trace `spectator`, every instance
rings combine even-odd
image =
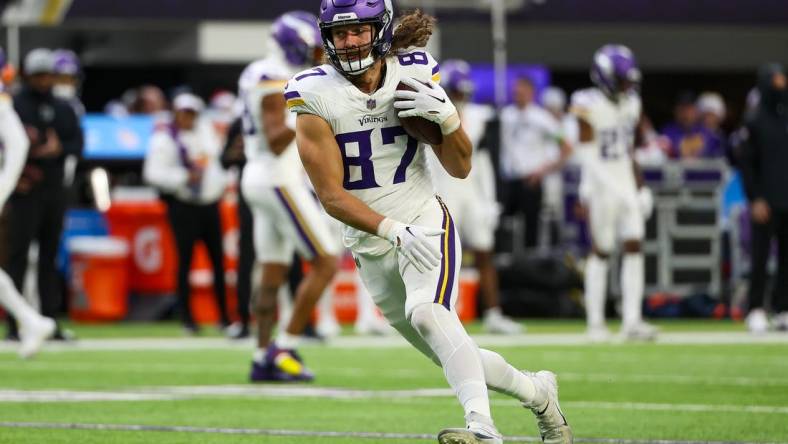
[[[723,157],[724,153],[719,146],[715,146],[711,141],[710,133],[702,126],[694,94],[687,91],[679,95],[674,111],[674,122],[663,128],[662,134],[669,139],[668,151],[671,158],[676,159],[711,158]]]
[[[522,77],[516,80],[514,88],[514,104],[505,107],[501,113],[501,139],[502,143],[500,161],[501,172],[506,183],[507,195],[505,206],[505,214],[523,213],[525,218],[525,248],[532,248],[537,245],[544,179],[547,175],[561,168],[571,152],[569,145],[565,142],[560,124],[554,117],[534,102],[534,87],[530,79]],[[550,159],[549,146],[557,141],[561,145],[561,155],[556,159]]]
[[[778,314],[774,322],[779,329],[788,331],[788,192],[788,131],[788,95],[786,87],[786,74],[781,65],[767,63],[758,70],[758,87],[760,94],[760,103],[747,118],[745,137],[741,149],[742,159],[740,165],[745,191],[750,204],[751,230],[750,310],[746,320],[749,330],[754,333],[764,333],[770,328],[764,298],[766,282],[766,268],[771,249],[771,241],[776,236],[778,247],[777,274],[773,292],[772,304]]]
[[[129,98],[134,100],[131,109],[133,113],[157,116],[161,116],[168,111],[168,103],[163,92],[159,87],[152,85],[144,85],[139,87],[134,96]]]
[[[697,105],[700,116],[701,125],[707,133],[707,149],[712,152],[723,154],[726,152],[726,136],[722,128],[726,115],[726,108],[725,103],[721,95],[715,92],[704,92],[698,99]]]
[[[194,245],[199,240],[203,241],[208,250],[213,269],[213,284],[222,330],[230,325],[226,305],[222,242],[218,203],[226,185],[225,173],[220,164],[221,146],[211,127],[198,121],[198,116],[204,107],[201,99],[191,94],[181,94],[175,98],[173,122],[156,130],[150,142],[150,148],[145,160],[143,172],[144,179],[167,195],[168,211],[178,253],[177,294],[181,320],[187,334],[197,334],[200,330],[192,318],[189,301],[190,289],[189,276]]]
[[[42,314],[53,318],[64,306],[55,265],[55,260],[61,233],[65,209],[64,164],[67,156],[80,156],[83,146],[83,137],[77,116],[72,108],[67,102],[55,97],[52,92],[54,80],[54,58],[51,50],[40,48],[26,54],[24,66],[24,86],[14,98],[14,106],[24,125],[30,142],[30,150],[27,161],[15,190],[8,203],[10,207],[8,234],[9,253],[7,271],[17,288],[21,291],[27,269],[28,251],[32,241],[37,240],[39,245],[38,276],[38,288]],[[8,335],[12,338],[18,337],[15,322],[10,318]],[[67,339],[69,335],[57,327],[55,339]]]

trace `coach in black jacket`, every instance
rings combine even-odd
[[[17,288],[21,291],[27,267],[28,252],[31,242],[35,239],[39,242],[38,287],[42,314],[53,318],[64,305],[56,274],[55,259],[61,233],[65,209],[64,198],[64,162],[67,155],[80,156],[83,145],[83,137],[81,127],[75,112],[67,102],[54,97],[52,93],[54,64],[54,57],[48,49],[36,49],[27,54],[24,67],[25,77],[24,88],[14,96],[14,107],[26,129],[31,144],[28,159],[16,188],[9,200],[8,253],[7,271]],[[12,319],[9,323],[9,336],[15,336],[16,328]],[[59,329],[55,337],[64,338]]]
[[[750,313],[747,324],[753,332],[760,333],[768,328],[764,300],[766,269],[772,238],[776,236],[778,243],[778,269],[773,295],[772,305],[777,313],[776,323],[779,328],[788,328],[788,92],[785,72],[781,65],[768,64],[761,67],[758,73],[758,89],[760,93],[760,104],[747,118],[746,127],[747,140],[742,149],[741,171],[750,207],[752,226],[752,257],[750,291]]]

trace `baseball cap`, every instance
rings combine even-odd
[[[182,93],[175,97],[173,104],[173,108],[175,111],[190,110],[196,112],[200,112],[203,110],[204,106],[202,99],[195,95],[190,93]]]

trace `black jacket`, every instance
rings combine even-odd
[[[42,94],[25,86],[21,91],[14,96],[14,107],[25,127],[31,127],[37,130],[39,138],[35,143],[31,141],[30,149],[31,153],[39,146],[46,143],[48,128],[54,129],[62,145],[62,153],[55,158],[36,159],[29,155],[23,174],[34,182],[34,189],[45,188],[49,189],[63,187],[64,161],[67,155],[81,156],[83,145],[83,135],[80,122],[73,108],[68,102],[55,97],[51,94]]]
[[[758,88],[761,96],[759,105],[746,119],[746,136],[741,149],[741,161],[740,166],[746,194],[749,200],[764,198],[773,209],[788,211],[788,94],[784,91],[775,90],[772,85],[772,78],[775,72],[783,72],[779,65],[769,64],[760,68],[758,78]]]

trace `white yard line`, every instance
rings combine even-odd
[[[110,424],[21,422],[11,422],[5,421],[0,423],[0,427],[11,428],[22,428],[68,430],[135,431],[195,433],[208,434],[272,436],[283,437],[345,438],[368,439],[430,440],[434,442],[435,434],[401,433],[371,432],[323,431],[250,428],[226,428],[158,425]],[[787,444],[785,443],[759,443],[720,441],[655,440],[651,439],[647,440],[607,438],[575,438],[574,442],[581,443],[612,444]],[[505,438],[505,442],[540,442],[539,438],[524,436],[510,436]]]
[[[444,398],[450,401],[455,396],[449,388],[435,388],[404,390],[370,390],[316,387],[290,386],[262,386],[228,385],[226,386],[177,386],[144,388],[119,391],[40,390],[31,391],[21,390],[0,390],[0,402],[70,402],[179,400],[218,397],[329,399],[336,400],[385,399],[390,402],[407,403],[425,399]],[[647,403],[591,401],[566,401],[561,404],[570,409],[586,409],[701,412],[747,413],[788,415],[788,406],[770,406],[758,405]],[[492,403],[503,405],[520,405],[516,401],[496,399]]]
[[[222,338],[164,338],[116,339],[83,339],[70,343],[49,343],[45,351],[70,351],[79,350],[102,351],[137,350],[190,350],[213,349],[250,349],[252,344],[251,340],[241,341],[232,341]],[[683,332],[679,333],[662,333],[655,344],[704,345],[702,344],[788,344],[788,334],[776,333],[755,336],[745,332]],[[497,335],[474,335],[473,337],[480,346],[487,347],[554,346],[573,346],[590,344],[584,334],[555,333],[551,334]],[[332,347],[345,349],[368,348],[396,348],[409,346],[405,340],[398,336],[375,337],[343,336],[332,340],[326,344]],[[0,346],[0,351],[14,351],[17,344],[4,342]],[[314,343],[306,342],[304,347],[319,346]]]

